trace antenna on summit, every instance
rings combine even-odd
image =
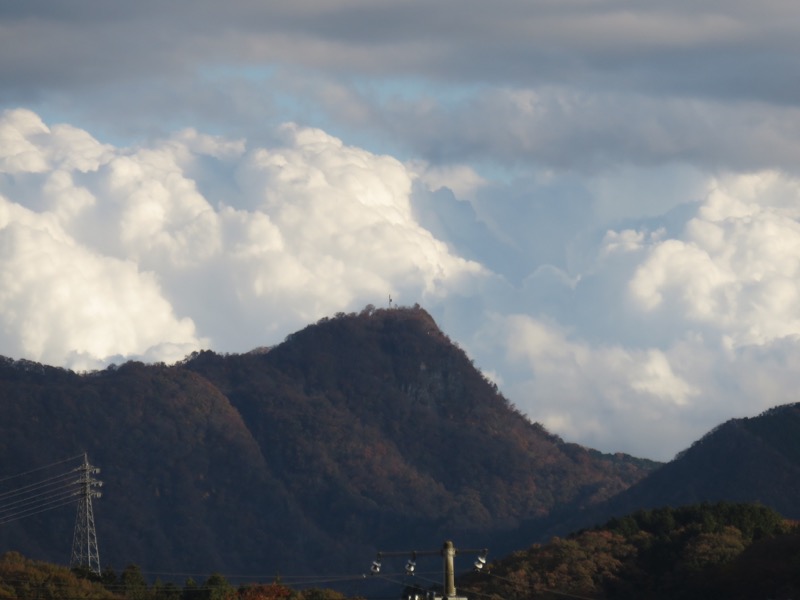
[[[389,306],[390,310],[392,308],[392,304],[393,302],[391,294],[389,294]]]

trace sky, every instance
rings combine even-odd
[[[677,0],[665,3],[627,0],[227,0],[109,2],[102,0],[0,2],[0,354],[88,372],[130,359],[172,363],[201,348],[234,353],[280,343],[288,334],[324,317],[379,306],[420,304],[516,407],[563,439],[597,449],[667,461],[718,424],[796,400],[800,382],[800,4],[786,0]]]

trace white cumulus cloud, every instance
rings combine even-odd
[[[151,348],[168,340],[172,344],[171,355],[158,355],[158,359],[176,360],[201,344],[190,318],[177,318],[163,295],[153,274],[141,272],[133,262],[97,255],[79,244],[60,227],[50,215],[34,214],[0,197],[0,265],[0,323],[3,329],[3,354],[78,368],[98,367],[102,359],[114,355],[134,356],[147,354]]]
[[[712,181],[707,199],[699,209],[697,215],[687,223],[682,238],[659,241],[648,248],[646,257],[630,281],[630,293],[644,311],[680,312],[691,322],[714,327],[736,345],[761,344],[800,333],[800,181],[770,171],[757,174],[734,176]]]
[[[65,125],[47,126],[30,110],[4,112],[0,124],[5,159],[0,187],[0,238],[3,250],[0,274],[4,283],[0,308],[4,331],[2,353],[60,364],[99,364],[110,357],[143,356],[172,361],[203,345],[240,352],[268,342],[323,316],[387,300],[389,295],[409,303],[442,297],[485,273],[481,266],[452,254],[444,244],[414,220],[410,200],[415,172],[393,158],[352,147],[318,129],[286,125],[281,131],[282,146],[247,148],[245,142],[207,136],[190,130],[131,149],[99,144],[87,132]]]

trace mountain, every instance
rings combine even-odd
[[[147,572],[302,573],[363,571],[377,549],[439,547],[445,537],[483,546],[494,540],[506,540],[523,522],[546,517],[555,509],[573,511],[608,499],[646,476],[658,464],[624,455],[608,455],[565,442],[517,412],[421,307],[380,310],[368,307],[362,312],[323,320],[291,335],[277,347],[232,356],[203,351],[174,366],[128,363],[88,375],[7,358],[0,365],[0,479],[87,451],[92,463],[101,467],[105,495],[94,503],[101,562],[119,567],[136,562]],[[71,545],[73,514],[69,508],[60,508],[0,526],[0,550],[17,550],[35,559],[67,562]]]

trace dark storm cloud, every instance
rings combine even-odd
[[[417,1],[257,2],[251,0],[117,3],[87,0],[66,3],[35,1],[2,4],[0,17],[0,103],[9,106],[49,102],[59,116],[83,112],[124,132],[190,126],[197,122],[225,124],[220,129],[251,137],[259,123],[295,120],[317,126],[337,122],[350,130],[394,140],[396,148],[433,162],[487,160],[508,164],[535,161],[557,169],[600,169],[619,164],[653,165],[677,161],[717,168],[752,169],[767,167],[791,168],[798,163],[800,118],[795,107],[800,91],[800,40],[794,28],[800,9],[789,3],[685,2],[651,5],[614,0],[605,2],[517,0],[488,4],[477,0],[430,2]],[[379,88],[405,85],[408,91],[389,98]],[[364,81],[380,91],[373,97],[356,86]]]
[[[412,75],[438,81],[483,82],[521,87],[549,83],[589,89],[630,89],[643,93],[735,97],[790,102],[800,98],[800,81],[791,74],[798,71],[800,40],[793,27],[800,8],[788,3],[701,2],[646,5],[617,1],[598,3],[581,2],[512,1],[492,4],[475,0],[436,2],[271,2],[231,1],[106,3],[99,0],[5,3],[0,12],[0,69],[6,91],[30,88],[34,80],[41,86],[59,87],[190,69],[209,61],[225,65],[242,59],[256,64],[279,63],[346,73],[388,77]]]

